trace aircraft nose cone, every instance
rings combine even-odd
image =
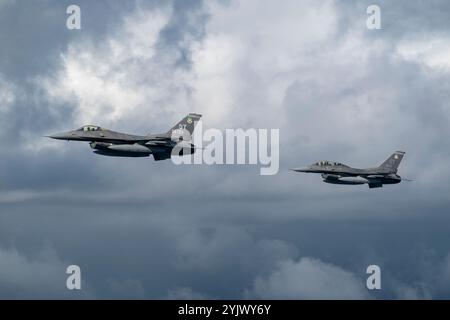
[[[47,136],[45,136],[52,139],[61,140],[66,140],[71,136],[70,133],[66,132],[62,132],[64,133],[58,133]]]
[[[307,172],[309,171],[309,167],[300,167],[298,168],[297,168],[289,169],[296,172]]]

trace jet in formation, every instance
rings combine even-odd
[[[156,161],[168,159],[174,154],[181,155],[194,153],[196,148],[191,139],[195,126],[201,117],[201,114],[190,113],[166,133],[156,134],[150,134],[145,136],[141,136],[122,133],[106,129],[93,125],[86,125],[76,130],[56,134],[48,136],[50,138],[60,140],[90,142],[90,146],[96,154],[107,156],[122,157],[148,157],[152,154]]]
[[[397,151],[378,167],[362,169],[353,168],[341,163],[326,161],[321,161],[303,168],[290,169],[294,171],[306,173],[320,173],[323,179],[323,182],[332,184],[357,185],[367,184],[369,188],[379,188],[386,184],[396,184],[402,181],[412,181],[407,179],[402,179],[397,173],[398,167],[406,152]]]

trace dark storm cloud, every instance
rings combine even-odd
[[[0,40],[2,47],[0,54],[0,71],[11,80],[23,81],[36,74],[48,74],[58,67],[61,53],[71,41],[75,41],[81,37],[81,32],[74,32],[66,29],[66,8],[74,3],[68,0],[58,1],[38,1],[27,0],[23,1],[7,1],[0,9]],[[117,21],[135,7],[135,1],[86,1],[82,0],[75,3],[82,8],[82,24],[83,32],[87,32],[93,37],[102,38],[117,26]]]
[[[6,248],[14,247],[31,261],[36,260],[36,252],[40,252],[45,243],[51,243],[58,255],[56,267],[76,261],[83,268],[86,283],[95,288],[100,297],[144,297],[161,298],[166,296],[168,289],[189,288],[208,297],[223,298],[241,297],[242,289],[252,290],[254,276],[269,277],[279,261],[297,261],[302,257],[313,256],[353,273],[355,280],[348,284],[352,286],[357,282],[364,283],[366,266],[376,261],[382,268],[384,291],[375,296],[387,298],[398,297],[396,284],[407,285],[417,291],[417,296],[424,295],[424,290],[436,298],[448,296],[447,251],[445,240],[449,230],[445,224],[424,220],[404,221],[361,221],[321,222],[306,219],[266,224],[249,222],[237,227],[234,222],[228,222],[229,226],[208,225],[201,219],[189,217],[181,218],[179,214],[167,209],[146,207],[137,211],[132,208],[113,209],[104,207],[80,206],[75,209],[66,207],[18,206],[2,216],[2,242]],[[123,285],[127,290],[117,291],[119,284]],[[36,275],[43,271],[34,268]],[[42,291],[46,293],[44,281]],[[273,296],[268,291],[265,296]],[[55,282],[48,281],[49,286]],[[399,227],[402,231],[399,238]]]
[[[0,75],[15,86],[16,101],[10,112],[2,113],[2,131],[1,136],[3,145],[7,144],[9,148],[13,148],[18,141],[23,139],[24,133],[34,132],[45,132],[46,128],[52,127],[56,124],[71,118],[74,105],[70,104],[63,105],[53,108],[59,112],[51,112],[51,104],[33,77],[51,74],[61,66],[60,56],[70,42],[79,39],[81,32],[74,32],[66,29],[66,9],[73,1],[7,1],[0,9],[0,41],[2,49],[0,53]],[[90,8],[83,12],[83,26],[93,36],[101,38],[113,29],[117,21],[133,7],[132,2],[120,1],[77,1],[78,6]]]
[[[174,63],[178,66],[190,67],[191,54],[188,44],[193,41],[201,39],[204,35],[204,26],[207,20],[207,15],[204,9],[204,4],[202,0],[196,0],[192,1],[174,1],[173,7],[174,13],[171,17],[167,25],[161,30],[160,35],[159,44],[161,52],[164,54],[168,52],[175,52],[178,56]]]
[[[252,20],[246,20],[245,5],[228,2],[218,8],[240,17],[230,25],[225,17],[214,25],[214,10],[199,1],[158,2],[154,1],[82,1],[82,32],[65,30],[65,7],[69,2],[43,1],[21,1],[0,7],[0,80],[10,84],[15,98],[1,114],[0,231],[0,297],[149,298],[335,297],[340,292],[326,290],[336,284],[348,297],[403,298],[450,297],[448,226],[448,143],[441,138],[448,136],[448,72],[435,72],[416,62],[395,59],[398,42],[422,35],[448,35],[446,2],[436,0],[426,6],[420,2],[381,2],[383,30],[378,33],[365,30],[365,2],[335,2],[337,19],[335,27],[309,38],[310,29],[291,33],[288,42],[303,38],[308,48],[283,47],[284,41],[271,43],[287,33],[275,23],[286,14],[281,7],[267,15],[262,7],[252,11]],[[96,63],[112,59],[113,54],[104,54],[107,40],[127,41],[121,35],[123,20],[139,11],[171,8],[163,27],[156,32],[155,53],[151,58],[129,55],[104,80],[112,82],[117,69],[148,90],[162,91],[139,115],[132,109],[114,124],[125,131],[166,130],[179,112],[173,108],[193,100],[174,99],[185,92],[196,94],[193,82],[200,72],[195,50],[211,44],[217,45],[214,67],[221,66],[232,73],[226,94],[235,97],[233,109],[221,122],[238,126],[265,126],[281,128],[281,173],[274,177],[260,177],[255,167],[174,166],[171,162],[156,163],[149,159],[113,159],[94,156],[86,145],[51,142],[51,148],[43,144],[41,135],[72,125],[82,101],[65,97],[52,98],[41,79],[53,79],[55,87],[67,68],[61,55],[72,58],[84,52]],[[286,169],[324,158],[369,166],[382,162],[396,148],[406,148],[407,156],[400,171],[416,182],[368,192],[366,188],[338,188],[320,183],[320,178],[290,174]],[[74,263],[81,266],[86,290],[72,295],[64,288],[65,266]],[[370,264],[380,264],[383,274],[383,291],[371,294],[361,289],[365,282],[365,268]],[[286,77],[280,105],[274,105],[268,93],[282,76]],[[284,275],[298,280],[290,287],[281,281]],[[222,110],[209,109],[206,121]],[[42,275],[40,282],[31,281],[30,273]],[[302,277],[316,280],[302,287]],[[294,49],[301,61],[285,53]],[[228,52],[227,60],[220,60],[221,52]],[[127,98],[141,92],[132,88]],[[208,30],[210,24],[222,30]],[[300,4],[299,12],[308,11]],[[227,77],[227,71],[216,78]]]
[[[138,7],[142,9],[149,9],[173,5],[174,12],[169,23],[158,38],[164,52],[177,52],[179,65],[189,66],[189,51],[182,44],[201,37],[205,17],[202,11],[202,1],[175,1],[161,4],[156,1],[77,1],[82,13],[82,30],[74,31],[66,29],[66,9],[74,1],[32,1],[26,0],[19,3],[14,1],[6,2],[0,9],[0,42],[2,46],[0,53],[0,79],[5,78],[15,89],[16,100],[13,108],[8,112],[2,114],[1,124],[3,129],[1,135],[3,143],[15,145],[17,139],[26,139],[25,133],[48,133],[48,129],[72,119],[76,101],[72,101],[59,105],[54,101],[49,101],[40,84],[42,78],[53,74],[62,65],[61,54],[66,51],[70,43],[83,40],[94,42],[102,41],[108,34],[115,32],[125,16]],[[189,15],[200,15],[194,19]]]

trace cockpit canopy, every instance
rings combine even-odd
[[[316,163],[313,165],[320,166],[341,166],[344,164],[340,163],[327,161],[320,161]]]
[[[90,132],[91,131],[100,131],[104,130],[100,127],[91,125],[88,125],[84,126],[77,130],[78,131]]]

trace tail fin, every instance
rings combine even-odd
[[[397,151],[389,157],[386,161],[381,164],[380,168],[387,169],[391,172],[393,173],[397,173],[397,169],[405,154],[405,152],[401,151]]]
[[[171,129],[167,133],[172,136],[185,137],[187,136],[187,131],[191,137],[193,133],[196,125],[202,116],[203,115],[193,113],[189,113],[188,115],[179,122]]]

